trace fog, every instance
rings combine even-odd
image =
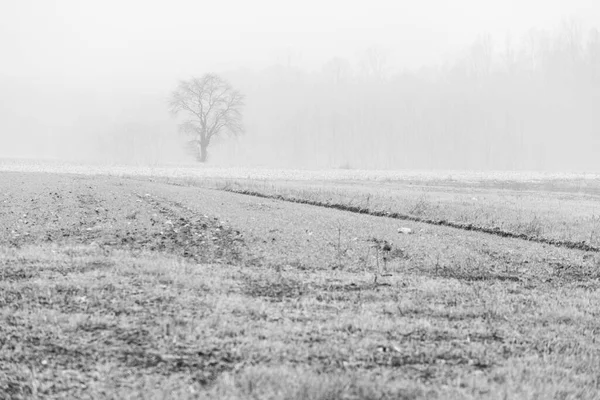
[[[339,0],[288,2],[277,1],[131,0],[88,2],[77,0],[8,0],[0,3],[0,157],[39,158],[130,164],[190,163],[195,161],[183,147],[186,137],[178,132],[178,119],[169,114],[168,99],[180,80],[213,72],[222,76],[247,97],[244,112],[245,133],[235,139],[224,135],[210,145],[208,163],[214,165],[310,168],[534,170],[600,171],[600,19],[600,4],[593,0],[549,1],[508,1],[454,0],[348,2]]]

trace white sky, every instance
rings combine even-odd
[[[471,43],[478,34],[489,32],[501,41],[508,31],[517,37],[529,28],[556,27],[564,17],[578,17],[585,26],[600,26],[600,0],[370,0],[366,1],[346,0],[194,0],[0,0],[0,78],[38,79],[43,81],[80,83],[106,80],[111,82],[132,79],[131,83],[149,80],[168,82],[209,71],[241,67],[263,67],[281,59],[290,48],[297,56],[294,62],[302,67],[317,68],[330,58],[337,55],[353,59],[369,46],[376,45],[388,50],[397,64],[411,67],[438,61]]]

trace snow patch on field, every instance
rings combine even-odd
[[[9,159],[0,159],[0,171],[64,173],[70,173],[90,175],[105,175],[122,176],[127,175],[184,178],[252,179],[257,180],[326,181],[428,181],[467,182],[498,181],[525,182],[539,182],[555,180],[600,180],[600,173],[583,173],[569,172],[563,173],[527,171],[434,171],[412,170],[320,170],[278,169],[252,167],[254,168],[213,167],[195,164],[177,164],[157,166],[111,165],[72,163],[53,161],[29,161]]]

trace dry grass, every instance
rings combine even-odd
[[[33,246],[17,250],[3,250],[0,259],[4,269],[19,265],[19,272],[6,274],[0,285],[0,304],[3,317],[0,390],[8,398],[54,397],[133,398],[270,398],[274,399],[415,398],[596,398],[600,349],[594,339],[600,297],[597,291],[567,283],[561,287],[496,280],[469,265],[451,278],[444,273],[395,274],[384,286],[373,283],[370,275],[345,272],[281,270],[190,263],[171,257],[145,253],[134,257],[120,250],[107,254],[94,247]]]
[[[526,191],[514,189],[483,188],[477,185],[467,186],[436,186],[395,183],[394,184],[358,182],[343,184],[334,181],[317,184],[297,182],[258,182],[250,180],[202,180],[187,178],[167,181],[172,183],[216,188],[236,192],[252,192],[296,201],[301,200],[316,203],[332,204],[359,208],[373,212],[398,213],[426,220],[442,221],[491,229],[559,241],[579,242],[596,247],[600,246],[600,192],[584,193],[565,191]]]
[[[397,235],[395,221],[190,187],[112,178],[19,174],[1,179],[0,221],[6,234],[0,241],[0,399],[38,398],[267,399],[595,399],[600,388],[600,346],[596,340],[600,313],[600,256],[594,253],[564,249],[440,227],[412,224],[414,235]],[[428,193],[409,206],[424,209],[432,200]],[[57,187],[66,189],[57,198]]]

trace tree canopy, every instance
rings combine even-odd
[[[181,114],[186,117],[180,125],[181,131],[192,136],[191,144],[196,157],[201,162],[205,162],[207,158],[207,150],[213,138],[223,134],[237,135],[243,133],[242,110],[244,103],[244,95],[239,91],[234,89],[229,82],[215,74],[210,73],[198,78],[193,78],[180,82],[176,90],[172,93],[169,104],[171,113],[176,116]]]

